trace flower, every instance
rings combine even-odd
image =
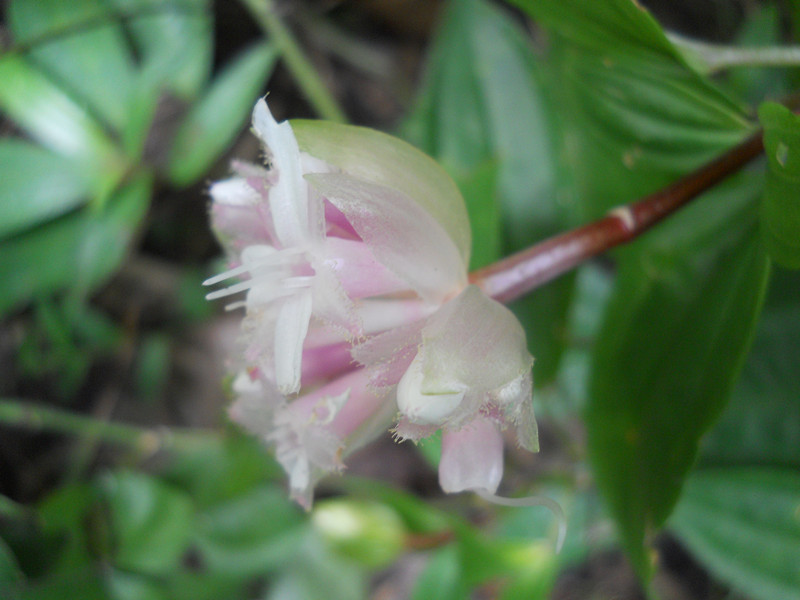
[[[235,361],[231,417],[275,449],[276,457],[288,473],[292,497],[309,507],[316,482],[327,473],[342,470],[345,456],[393,425],[397,438],[419,440],[443,430],[440,483],[447,493],[473,489],[495,493],[503,473],[503,429],[514,428],[519,444],[532,451],[538,450],[531,396],[531,364],[523,330],[513,314],[466,280],[471,235],[464,203],[454,183],[434,161],[402,141],[369,129],[315,121],[276,122],[262,99],[253,110],[253,129],[263,144],[268,167],[234,163],[235,176],[210,187],[212,226],[230,258],[230,269],[204,283],[228,285],[209,294],[207,298],[238,297],[229,308],[245,308],[241,354]]]

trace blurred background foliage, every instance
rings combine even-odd
[[[800,278],[787,268],[800,266],[800,119],[775,103],[798,89],[797,50],[768,61],[762,50],[797,43],[800,21],[798,3],[777,1],[512,0],[385,1],[9,0],[0,31],[0,386],[0,597],[19,599],[128,599],[581,598],[800,598]],[[255,98],[269,92],[271,109],[280,117],[318,116],[397,131],[445,165],[462,189],[473,223],[475,268],[665,186],[764,126],[767,156],[640,239],[549,284],[515,304],[534,354],[542,453],[534,458],[509,447],[504,489],[509,494],[545,493],[562,503],[570,525],[564,550],[555,555],[553,517],[541,508],[501,509],[465,496],[443,497],[435,481],[436,441],[415,448],[383,440],[354,458],[346,476],[325,481],[314,509],[307,515],[286,500],[281,471],[257,443],[225,424],[224,359],[237,335],[237,320],[205,304],[200,284],[219,254],[206,224],[207,182],[225,175],[231,156],[257,158],[259,148],[245,132]]]

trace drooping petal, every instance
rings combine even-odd
[[[484,393],[501,388],[530,370],[533,360],[527,348],[524,331],[515,316],[504,306],[489,298],[475,286],[469,286],[457,297],[450,301],[430,317],[422,333],[422,372],[424,376],[422,391],[427,394],[448,393],[464,385],[475,393]]]
[[[442,437],[442,449],[439,467],[439,482],[443,490],[449,494],[468,490],[485,490],[492,494],[496,492],[503,474],[503,439],[495,424],[488,420],[478,417],[457,431],[444,431]]]
[[[279,310],[275,326],[274,349],[274,359],[275,377],[278,388],[284,395],[298,392],[300,388],[303,344],[308,330],[312,309],[312,298],[310,290],[303,290],[285,299]]]
[[[441,302],[464,287],[466,283],[466,264],[452,240],[433,217],[402,192],[341,173],[309,174],[308,181],[345,215],[359,235],[368,245],[378,261],[408,283],[424,299],[434,302]]]
[[[387,134],[366,128],[320,121],[292,120],[292,126],[301,150],[360,179],[396,190],[405,195],[435,219],[456,246],[464,264],[468,264],[471,245],[471,234],[465,204],[457,187],[448,174],[432,159],[408,143]]]

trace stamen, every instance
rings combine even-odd
[[[249,279],[247,280],[222,289],[217,290],[206,295],[206,300],[213,300],[232,295],[251,288],[257,282],[253,279]]]
[[[556,554],[560,553],[564,543],[567,529],[567,521],[562,507],[555,501],[550,498],[543,496],[533,496],[518,498],[511,498],[501,497],[490,493],[484,489],[474,489],[472,491],[488,502],[504,506],[517,507],[544,506],[551,510],[558,521],[558,533],[555,548]]]
[[[203,286],[207,286],[216,284],[229,278],[234,277],[249,271],[249,267],[243,264],[237,267],[236,267],[212,277],[205,280],[202,284]]]
[[[304,250],[297,248],[292,248],[284,250],[277,251],[266,256],[259,257],[256,261],[245,259],[245,263],[203,281],[203,285],[209,286],[249,272],[250,278],[246,280],[215,291],[206,295],[206,300],[213,300],[232,295],[249,289],[256,285],[261,285],[265,276],[275,275],[285,268],[299,263],[299,259],[304,255]],[[311,277],[295,277],[285,279],[281,282],[290,288],[309,287]],[[275,296],[276,298],[288,294],[278,292]],[[238,304],[234,307],[238,308]]]

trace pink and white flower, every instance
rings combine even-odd
[[[533,452],[538,448],[531,396],[531,364],[523,330],[513,314],[466,281],[471,234],[464,203],[454,183],[434,161],[402,141],[369,129],[316,121],[276,122],[262,99],[253,112],[253,130],[263,143],[269,167],[235,163],[235,177],[211,186],[213,227],[231,259],[229,270],[205,282],[210,285],[230,282],[207,297],[233,297],[232,308],[244,307],[242,356],[237,359],[231,417],[275,448],[276,457],[288,473],[293,497],[308,507],[315,483],[324,475],[341,469],[346,455],[394,425],[396,437],[416,441],[443,430],[440,483],[447,493],[472,489],[495,493],[503,473],[503,429],[514,428],[519,444]]]

